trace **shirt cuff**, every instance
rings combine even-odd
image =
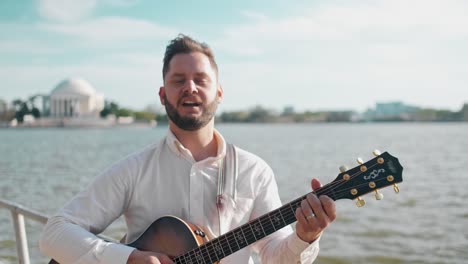
[[[294,231],[289,237],[288,240],[288,244],[287,242],[288,247],[294,254],[299,255],[306,250],[308,251],[314,249],[314,248],[318,248],[319,244],[320,237],[311,243],[306,242],[300,239]]]
[[[128,259],[128,258],[135,248],[131,247],[121,244],[114,243],[110,243],[106,248],[103,253],[102,262],[105,264],[126,264]]]

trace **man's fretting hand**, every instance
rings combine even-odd
[[[320,236],[324,229],[328,227],[328,225],[336,219],[336,213],[335,202],[329,197],[325,195],[318,197],[314,194],[310,193],[306,196],[306,199],[301,202],[301,207],[297,208],[295,214],[297,221],[296,228],[296,232],[299,238],[304,241],[310,243],[316,240]],[[321,187],[320,181],[317,179],[312,179],[311,183],[312,191]]]

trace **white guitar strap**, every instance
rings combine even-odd
[[[234,213],[236,206],[237,189],[238,167],[238,157],[236,149],[233,144],[227,144],[226,154],[223,160],[219,170],[218,184],[217,195],[217,201],[216,202],[218,210],[219,222],[219,235],[223,234],[229,227],[230,221],[227,221],[231,218],[230,214]]]

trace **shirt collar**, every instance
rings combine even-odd
[[[214,157],[210,157],[204,160],[196,162],[193,157],[189,149],[185,148],[171,131],[168,129],[166,138],[166,142],[170,150],[180,157],[181,156],[185,158],[194,163],[199,163],[211,161],[217,161],[223,159],[226,154],[226,142],[222,135],[214,128],[214,136],[216,140],[217,144],[217,155]]]

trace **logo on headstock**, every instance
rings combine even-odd
[[[390,161],[387,161],[387,164],[390,171],[395,174],[396,172],[397,174],[397,170],[392,160],[388,160]]]
[[[378,177],[381,173],[385,173],[385,169],[381,169],[377,170],[373,170],[369,175],[364,175],[363,179],[369,181],[367,180],[372,180]]]

